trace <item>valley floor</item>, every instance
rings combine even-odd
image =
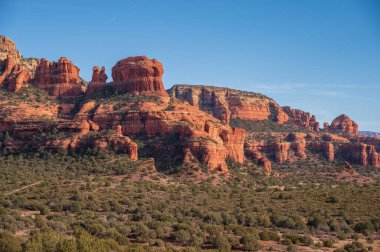
[[[247,168],[242,165],[236,165],[228,178],[216,172],[192,171],[185,170],[176,174],[167,174],[153,169],[151,160],[145,159],[134,162],[122,155],[103,153],[96,156],[73,156],[45,153],[31,156],[0,156],[0,249],[3,244],[14,246],[6,251],[44,251],[49,247],[50,251],[225,251],[233,250],[254,251],[380,251],[380,184],[377,172],[359,169],[353,174],[345,174],[357,178],[352,180],[341,178],[339,173],[325,166],[322,172],[314,172],[301,163],[280,167],[272,167],[276,176],[264,177],[259,169]],[[195,173],[204,180],[195,181],[190,179]]]

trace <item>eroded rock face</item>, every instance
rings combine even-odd
[[[134,107],[134,111],[124,112],[125,108],[121,108],[120,113],[114,110],[114,105],[100,104],[96,109],[93,116],[93,120],[103,129],[110,128],[113,124],[118,124],[122,126],[122,132],[127,135],[140,135],[152,137],[174,134],[178,134],[183,147],[177,150],[183,154],[185,163],[195,159],[202,163],[206,163],[211,170],[216,169],[226,172],[228,171],[226,160],[227,156],[239,163],[244,162],[244,137],[245,131],[241,129],[234,129],[220,123],[217,119],[194,107],[176,100],[172,101],[168,111],[169,97],[160,97],[161,100],[156,102],[144,102],[133,105],[138,107]]]
[[[260,94],[218,87],[187,85],[175,85],[169,90],[170,96],[187,102],[191,105],[196,107],[210,114],[219,119],[223,122],[228,124],[231,118],[235,119],[260,121],[261,120],[272,120],[280,124],[284,123],[288,120],[288,116],[283,112],[281,107],[272,100]]]
[[[312,142],[308,144],[308,147],[313,151],[322,154],[327,160],[331,162],[334,161],[334,154],[335,156],[334,146],[331,142],[327,142],[323,141],[324,142]]]
[[[0,61],[2,61],[8,58],[12,58],[14,61],[18,61],[21,57],[20,53],[18,52],[16,48],[15,43],[8,38],[4,36],[0,35]]]
[[[162,76],[164,72],[162,64],[158,61],[154,59],[149,59],[145,56],[138,56],[134,57],[129,57],[125,59],[119,60],[116,64],[112,69],[112,76],[114,83],[116,89],[121,92],[125,92],[142,95],[154,95],[167,96],[162,80]]]
[[[282,164],[286,161],[288,160],[289,155],[290,143],[288,142],[276,142],[273,147],[275,159],[277,163]]]
[[[350,134],[357,135],[358,135],[358,124],[349,118],[347,115],[343,114],[333,120],[329,128],[330,131],[336,131]]]
[[[13,68],[15,64],[13,59],[9,57],[8,56],[5,60],[0,62],[0,87],[3,86],[5,86],[7,77],[9,76],[12,71]]]
[[[31,75],[31,73],[21,65],[19,64],[15,64],[13,58],[9,57],[8,58],[1,62],[0,63],[0,87],[5,86],[9,92],[15,92],[19,91],[24,84],[30,81]]]
[[[42,58],[36,70],[35,78],[34,82],[36,86],[47,91],[51,96],[57,96],[66,97],[77,96],[82,93],[81,80],[79,76],[79,68],[73,65],[73,63],[66,58],[62,57],[56,62],[51,62]]]
[[[339,149],[339,150],[343,157],[347,158],[348,160],[361,165],[366,166],[371,166],[375,167],[380,168],[380,157],[379,153],[377,153],[374,146],[373,145],[369,145],[362,143],[357,142],[353,143],[346,143],[341,145]]]
[[[317,122],[315,115],[310,115],[310,113],[308,112],[303,111],[299,109],[294,109],[288,106],[285,106],[281,108],[283,108],[284,112],[288,115],[290,120],[292,120],[298,125],[303,128],[305,128],[309,130],[318,132],[320,130],[319,126],[319,122]]]
[[[8,77],[8,83],[7,90],[11,92],[18,92],[22,87],[25,83],[29,82],[30,78],[30,72],[23,67],[19,65],[15,65],[12,69],[12,71],[11,73]]]
[[[101,69],[97,66],[94,66],[93,69],[93,73],[91,82],[94,83],[106,83],[106,82],[108,78],[107,74],[105,73],[105,69],[104,65]]]
[[[87,146],[101,150],[109,149],[111,148],[118,152],[124,153],[128,155],[131,160],[138,160],[138,147],[136,143],[132,141],[129,137],[123,135],[121,129],[121,125],[116,125],[112,130],[111,134],[100,136],[96,136],[88,138],[83,144]]]
[[[107,134],[95,134],[87,135],[91,132],[95,133],[99,131],[99,126],[91,120],[81,120],[83,121],[66,122],[62,122],[58,124],[48,124],[30,123],[12,126],[12,135],[19,140],[7,142],[3,150],[6,152],[17,150],[20,146],[28,146],[32,149],[41,147],[49,151],[76,151],[81,148],[92,148],[100,150],[112,149],[118,152],[127,154],[131,160],[138,160],[138,151],[137,144],[128,137],[123,135],[121,131],[121,126],[118,125],[114,127],[111,133]],[[70,136],[63,138],[54,138],[48,139],[44,142],[37,144],[29,141],[31,140],[27,137],[30,137],[41,131],[46,132],[58,131],[67,133]]]
[[[252,145],[252,144],[246,142],[244,148],[246,156],[253,161],[264,168],[266,172],[266,175],[269,176],[271,175],[272,168],[270,160],[266,157],[266,155],[260,152],[259,151],[256,145]]]

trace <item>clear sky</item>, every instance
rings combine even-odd
[[[110,70],[117,60],[129,56],[146,55],[162,62],[165,70],[164,82],[167,89],[176,83],[215,85],[263,93],[273,98],[281,105],[288,105],[314,113],[320,122],[329,121],[343,112],[359,123],[361,130],[380,131],[380,1],[374,0],[208,0],[170,0],[80,1],[0,0],[0,33],[12,39],[25,57],[44,57],[54,61],[65,55],[81,69],[81,77],[90,81],[93,65],[106,66],[110,81]]]

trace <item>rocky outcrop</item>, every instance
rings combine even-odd
[[[98,134],[99,126],[90,120],[82,120],[82,121],[51,123],[26,123],[19,125],[14,125],[10,133],[16,140],[5,142],[3,151],[8,152],[16,151],[21,147],[30,149],[41,148],[50,151],[70,151],[74,152],[83,149],[91,148],[101,150],[111,149],[118,152],[127,154],[131,160],[138,160],[138,151],[137,144],[128,137],[123,135],[121,131],[121,126],[115,126],[111,132],[102,132]],[[61,138],[63,137],[52,136],[46,140],[40,139],[38,143],[31,139],[32,136],[43,132],[46,134],[50,134],[53,132],[64,132],[68,136]],[[91,132],[94,134],[89,134]]]
[[[47,91],[51,96],[71,97],[80,95],[82,93],[82,89],[81,85],[82,81],[79,76],[79,68],[73,65],[73,63],[66,58],[62,57],[56,62],[51,62],[45,59],[41,59],[36,71],[34,82],[36,86]]]
[[[274,156],[277,163],[282,164],[286,161],[288,160],[289,155],[290,143],[288,142],[275,142],[273,146]]]
[[[326,133],[321,136],[321,137],[324,141],[335,142],[349,142],[349,139],[346,138],[336,134],[328,133]]]
[[[376,152],[375,147],[372,145],[368,145],[363,143],[357,142],[353,142],[355,143],[346,143],[341,145],[339,149],[341,155],[350,161],[351,161],[360,165],[367,166],[371,166],[375,167],[380,168],[380,154]]]
[[[0,35],[0,61],[4,61],[5,59],[10,58],[17,62],[17,64],[21,57],[21,56],[19,52],[16,48],[15,43],[8,38],[4,36]]]
[[[11,57],[7,57],[5,60],[0,62],[0,87],[3,86],[5,86],[7,77],[9,76],[12,71],[13,68],[15,64],[13,59]]]
[[[23,67],[19,65],[15,65],[13,68],[11,73],[8,77],[8,83],[7,90],[11,92],[17,92],[22,88],[24,84],[29,82],[30,78],[30,72]]]
[[[319,124],[314,116],[309,113],[287,107],[282,108],[274,101],[264,95],[225,88],[202,86],[176,85],[169,90],[170,98],[166,92],[162,81],[163,67],[157,60],[151,60],[144,56],[132,57],[118,61],[112,70],[113,82],[108,83],[104,68],[94,67],[92,79],[88,86],[79,76],[79,69],[71,62],[62,56],[56,63],[43,59],[23,58],[11,41],[0,36],[0,85],[3,90],[0,94],[0,150],[6,152],[25,150],[37,151],[40,147],[52,151],[80,151],[90,148],[101,150],[111,149],[126,154],[133,160],[138,159],[138,147],[129,136],[138,137],[141,142],[140,156],[156,159],[156,165],[160,164],[159,158],[163,156],[163,164],[171,168],[182,163],[201,168],[206,166],[211,170],[217,169],[228,174],[227,157],[241,164],[248,158],[256,164],[265,168],[267,174],[271,173],[272,166],[271,160],[281,164],[305,159],[309,151],[320,154],[330,161],[339,161],[346,160],[353,164],[380,167],[379,147],[380,139],[355,136],[358,130],[357,124],[344,115],[337,118],[330,124],[324,123],[324,132],[319,132]],[[269,123],[246,123],[248,132],[238,128],[232,128],[229,124],[238,124],[238,120],[257,121],[269,121]],[[33,88],[29,84],[47,91],[50,96]],[[172,158],[176,160],[173,164],[167,165],[167,161]],[[5,93],[5,90],[16,92],[25,87],[20,93]],[[279,124],[290,122],[283,126],[275,125],[271,122]],[[11,137],[4,138],[5,133]]]
[[[260,166],[262,166],[265,170],[267,176],[269,176],[271,175],[272,167],[270,160],[266,157],[266,155],[260,152],[258,147],[256,145],[252,145],[251,143],[246,142],[244,146],[245,154],[249,159],[255,162]]]
[[[290,120],[294,121],[299,127],[304,128],[311,131],[316,131],[317,133],[320,129],[319,127],[319,123],[316,119],[315,115],[310,115],[310,113],[299,109],[294,109],[288,106],[283,106],[285,107],[282,107],[284,112],[288,115]]]
[[[124,153],[128,155],[131,160],[138,160],[138,147],[136,143],[132,141],[129,137],[123,135],[121,130],[121,126],[117,124],[113,129],[111,133],[104,135],[98,135],[92,136],[84,140],[81,144],[82,145],[94,148],[100,150],[113,149],[114,151]]]
[[[112,76],[115,87],[119,92],[125,92],[142,95],[154,95],[167,96],[162,80],[162,76],[164,72],[163,67],[161,63],[155,59],[149,59],[145,56],[137,56],[135,57],[129,57],[125,59],[119,60],[116,64],[112,69]]]
[[[250,120],[258,121],[263,120],[272,120],[280,124],[285,123],[288,119],[287,115],[283,112],[281,107],[271,99],[260,94],[218,87],[187,85],[175,85],[169,90],[170,96],[187,102],[191,105],[196,107],[210,114],[219,119],[223,122],[228,124],[231,118],[233,119]]]
[[[346,133],[349,134],[358,135],[358,124],[349,118],[347,115],[343,114],[334,119],[329,127],[329,131],[340,132]]]
[[[24,84],[30,81],[31,76],[30,72],[21,65],[20,64],[16,64],[14,63],[14,59],[10,57],[9,57],[4,60],[5,61],[0,62],[0,87],[2,86],[6,87],[8,91],[12,92],[16,92],[19,91]]]
[[[91,82],[94,83],[106,83],[106,82],[108,78],[107,74],[105,73],[105,69],[104,65],[101,69],[97,66],[94,66],[93,69],[93,73]]]
[[[193,160],[197,160],[201,163],[206,163],[210,170],[217,169],[227,172],[226,158],[230,157],[236,162],[243,163],[244,159],[244,137],[245,131],[241,129],[234,129],[226,125],[221,124],[218,120],[194,107],[176,100],[171,100],[169,108],[169,97],[160,97],[160,100],[154,103],[146,101],[134,105],[134,109],[127,112],[122,108],[120,112],[114,109],[114,105],[103,104],[99,104],[94,111],[93,120],[103,129],[109,128],[113,125],[118,124],[122,126],[122,132],[127,135],[139,135],[152,137],[159,136],[164,136],[178,133],[181,145],[177,151],[183,153],[184,158],[184,162]]]
[[[335,152],[334,150],[334,146],[331,142],[327,142],[323,141],[324,142],[314,142],[308,143],[308,148],[312,150],[314,152],[322,154],[327,160],[331,162],[334,161]]]

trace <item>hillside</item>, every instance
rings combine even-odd
[[[0,193],[0,231],[0,252],[3,244],[13,244],[17,247],[14,251],[43,251],[50,246],[50,251],[220,251],[291,250],[298,246],[303,251],[333,251],[333,248],[372,247],[379,250],[379,194],[380,138],[359,135],[359,125],[343,113],[330,123],[324,122],[322,128],[316,117],[309,112],[281,105],[263,94],[203,85],[175,85],[166,91],[162,78],[165,67],[157,60],[141,55],[118,60],[112,69],[112,82],[102,67],[94,66],[92,79],[88,82],[80,77],[80,69],[65,56],[53,61],[42,58],[23,58],[12,41],[0,35]]]

